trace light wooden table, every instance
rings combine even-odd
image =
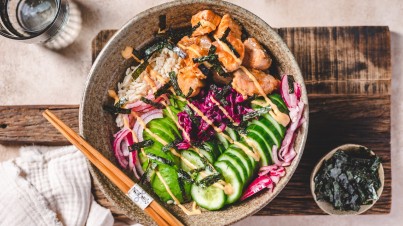
[[[111,0],[107,1],[80,0],[78,2],[83,14],[83,26],[81,34],[75,43],[70,47],[59,52],[53,52],[40,46],[23,44],[0,38],[0,88],[2,95],[0,95],[0,105],[33,104],[79,104],[86,77],[91,65],[91,54],[90,50],[91,40],[101,29],[117,28],[137,13],[165,1],[160,0],[142,1]],[[392,98],[392,158],[393,172],[403,171],[403,150],[398,147],[403,147],[403,139],[399,137],[403,130],[403,92],[401,75],[403,71],[403,23],[400,18],[403,13],[403,1],[397,0],[384,1],[350,0],[338,0],[326,1],[318,0],[304,1],[294,0],[272,1],[239,1],[234,2],[253,12],[275,27],[316,26],[381,25],[388,25],[392,33],[392,63],[393,67]],[[251,217],[239,223],[241,225],[271,225],[321,225],[325,223],[329,226],[334,225],[398,225],[398,222],[403,222],[403,215],[399,213],[403,207],[403,174],[395,173],[393,177],[393,198],[391,215],[381,216],[340,217],[319,216],[297,217]],[[10,158],[17,155],[17,147],[7,146],[0,146],[0,159]]]

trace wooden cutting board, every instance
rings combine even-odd
[[[302,215],[323,214],[312,198],[309,187],[310,174],[317,161],[327,152],[339,145],[347,143],[361,144],[371,148],[382,158],[385,171],[385,184],[383,193],[379,201],[366,214],[386,214],[390,212],[391,204],[391,127],[390,112],[391,66],[390,33],[388,27],[309,27],[305,28],[282,28],[276,29],[294,54],[304,76],[309,96],[310,114],[310,123],[307,144],[301,162],[292,178],[284,190],[267,206],[256,215]],[[69,125],[78,130],[78,106],[1,106],[0,111],[0,143],[27,144],[31,143],[53,145],[67,144],[66,140],[42,118],[41,113],[45,108],[50,108]],[[115,30],[106,30],[100,32],[92,42],[92,55],[93,61],[108,40],[114,34]],[[111,207],[99,191],[95,191],[96,195],[102,204]]]

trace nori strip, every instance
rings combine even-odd
[[[161,31],[166,29],[167,25],[166,27],[166,15],[164,14],[165,15],[160,15],[159,18],[159,28]]]
[[[129,151],[131,152],[137,150],[141,150],[139,149],[146,147],[151,146],[155,143],[154,142],[153,140],[145,140],[137,143],[135,143],[130,146],[129,147]]]
[[[169,72],[169,76],[171,80],[170,80],[173,87],[175,91],[176,95],[181,96],[183,96],[182,92],[178,84],[176,73],[174,71],[170,71],[172,72]]]
[[[172,85],[170,81],[166,83],[157,90],[154,94],[155,98],[156,98],[163,94],[171,92],[169,90],[169,89]]]
[[[288,89],[289,94],[294,93],[294,85],[295,81],[293,76],[292,75],[288,75],[287,80],[288,80],[289,90]]]
[[[197,182],[196,181],[197,185],[198,185],[204,188],[206,188],[217,182],[222,179],[222,178],[221,174],[217,173],[213,173],[215,174],[212,174],[208,176],[204,177],[204,178]]]
[[[269,106],[265,107],[263,107],[255,110],[251,112],[247,113],[243,115],[243,121],[247,121],[251,119],[255,118],[270,111],[272,108]]]
[[[227,38],[231,30],[229,27],[225,30],[225,31],[223,35],[220,39],[220,41],[224,42],[230,49],[234,54],[235,56],[239,58],[240,56],[240,55],[230,42],[227,39]]]
[[[206,61],[208,62],[212,62],[218,59],[218,56],[215,54],[209,54],[211,55],[204,56],[197,58],[193,58],[192,61],[193,59],[193,63],[201,63]]]
[[[136,80],[142,72],[146,69],[149,64],[147,60],[147,59],[142,63],[133,71],[131,75],[134,81],[135,80]]]
[[[151,153],[147,153],[146,155],[149,159],[157,161],[162,163],[165,164],[172,166],[175,164],[172,161],[161,157],[153,154]]]
[[[176,145],[182,141],[178,138],[173,141],[164,146],[163,145],[162,151],[166,152],[170,150],[172,148],[176,149]]]
[[[123,97],[124,98],[120,98],[118,102],[114,104],[115,107],[120,108],[128,101],[127,98]]]
[[[104,110],[113,114],[131,114],[131,109],[126,109],[118,107],[112,106],[108,106],[107,105],[103,106],[103,108]]]
[[[153,101],[144,97],[141,97],[140,100],[145,103],[150,105],[158,109],[163,109],[166,107],[163,104],[156,102]]]
[[[187,98],[188,98],[192,95],[193,91],[193,88],[191,87],[190,86],[188,94],[184,97]]]
[[[178,169],[178,178],[181,178],[190,183],[194,183],[194,181],[189,174],[182,169]]]
[[[188,115],[192,123],[193,124],[194,124],[196,128],[198,128],[200,124],[200,120],[198,120],[198,119],[194,113],[192,109],[190,109],[190,108],[187,104],[184,108],[184,110]]]

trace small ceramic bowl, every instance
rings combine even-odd
[[[369,205],[362,205],[358,211],[347,211],[337,210],[333,207],[331,203],[324,201],[317,201],[316,199],[314,178],[322,165],[323,161],[331,158],[338,149],[345,152],[352,151],[356,151],[365,146],[354,144],[345,144],[334,149],[325,155],[316,165],[311,175],[310,184],[311,192],[315,201],[320,208],[326,213],[330,215],[357,215],[363,213],[371,208],[375,204],[377,200],[373,201],[373,203]],[[381,183],[381,187],[380,187],[377,192],[379,198],[382,193],[384,186],[384,170],[381,162],[378,172]],[[376,154],[371,151],[372,156]]]

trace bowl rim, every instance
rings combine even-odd
[[[377,155],[372,150],[362,145],[356,144],[343,144],[333,149],[324,155],[316,164],[311,174],[310,179],[310,189],[314,200],[320,209],[326,213],[330,215],[358,215],[363,213],[370,209],[379,199],[382,194],[384,187],[384,168],[381,162],[378,170],[378,174],[381,182],[381,185],[377,192],[378,196],[378,199],[373,201],[373,203],[369,205],[361,205],[359,211],[348,210],[350,211],[337,210],[333,208],[331,204],[325,201],[320,201],[316,200],[315,187],[314,177],[318,172],[324,161],[329,159],[333,156],[336,151],[340,150],[344,152],[348,151],[357,150],[354,148],[360,148],[362,147],[371,150],[371,155]]]
[[[84,122],[85,106],[86,100],[89,94],[88,90],[90,85],[94,79],[98,68],[108,50],[118,43],[118,37],[133,24],[152,13],[156,13],[162,10],[173,7],[180,6],[184,4],[206,3],[216,6],[233,8],[245,14],[247,14],[257,21],[256,23],[269,28],[264,32],[267,32],[277,40],[276,44],[279,45],[279,48],[285,50],[284,54],[293,66],[294,69],[298,77],[303,81],[304,79],[298,64],[288,47],[276,31],[265,21],[250,11],[233,3],[225,1],[205,0],[180,0],[178,1],[167,2],[147,9],[137,14],[126,22],[110,39],[102,49],[92,66],[87,78],[79,110],[79,132],[85,139],[85,131],[83,127]],[[300,137],[300,143],[298,149],[296,149],[297,155],[292,162],[291,165],[286,167],[287,176],[283,177],[273,190],[272,194],[268,200],[261,205],[253,207],[253,210],[226,223],[227,224],[231,224],[239,221],[259,211],[271,202],[284,188],[288,183],[298,166],[303,154],[308,134],[309,120],[309,106],[307,90],[304,82],[301,82],[302,96],[301,97],[305,104],[303,115],[305,120],[299,129]],[[100,190],[104,193],[105,197],[116,206],[116,208],[123,211],[119,204],[115,202],[113,198],[109,196],[105,189],[104,185],[100,183],[99,176],[92,165],[87,161],[89,165],[89,170],[95,181],[99,186]],[[293,144],[295,144],[295,139]]]

